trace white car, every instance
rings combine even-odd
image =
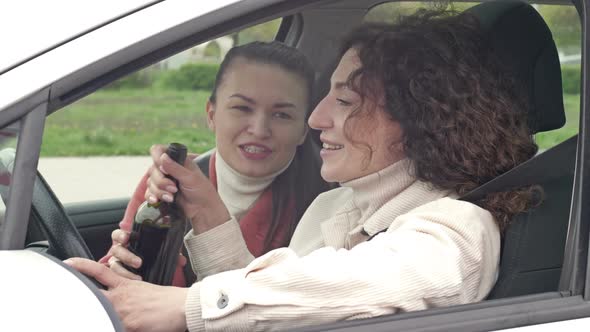
[[[316,70],[319,86],[317,100],[327,91],[326,84],[336,61],[339,38],[364,19],[382,0],[217,0],[213,1],[179,0],[151,1],[130,0],[97,2],[77,1],[20,1],[14,8],[2,9],[0,67],[0,193],[3,203],[0,225],[0,331],[54,330],[65,331],[119,331],[123,328],[112,307],[93,283],[63,264],[60,260],[73,256],[95,258],[102,256],[110,244],[110,234],[121,218],[128,199],[71,204],[64,207],[37,170],[46,117],[116,80],[194,46],[262,22],[283,18],[275,39],[300,48],[310,59]],[[509,172],[468,194],[473,197],[489,192],[533,184],[542,185],[546,196],[543,204],[528,213],[516,216],[503,239],[501,267],[497,282],[488,299],[480,303],[329,324],[305,329],[311,331],[473,331],[511,329],[588,329],[590,325],[590,281],[588,252],[590,241],[590,90],[586,87],[590,71],[587,60],[590,53],[590,0],[543,0],[542,4],[569,6],[579,12],[582,44],[579,132]],[[515,71],[528,91],[533,110],[529,122],[535,132],[550,132],[564,125],[565,119],[560,62],[551,32],[534,7],[524,2],[505,0],[471,4],[469,10],[480,18],[502,60]]]

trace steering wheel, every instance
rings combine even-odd
[[[40,227],[47,238],[49,245],[48,253],[62,260],[72,257],[80,257],[95,260],[82,237],[69,217],[66,213],[63,206],[39,172],[37,172],[33,193],[31,211],[31,222],[37,222]],[[12,175],[12,170],[14,166],[15,150],[10,148],[0,151],[0,167]]]
[[[49,249],[48,253],[62,260],[73,257],[80,257],[95,260],[84,240],[67,214],[63,206],[39,172],[37,172],[34,186],[31,210],[32,222],[36,221],[43,230],[49,243]]]

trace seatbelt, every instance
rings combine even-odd
[[[538,179],[542,177],[544,179],[559,178],[567,174],[573,174],[575,169],[575,163],[569,163],[557,162],[563,160],[567,160],[569,155],[576,154],[578,135],[574,136],[544,152],[539,154],[515,167],[501,175],[478,187],[458,199],[469,202],[474,202],[483,198],[490,193],[503,192],[538,184]],[[385,232],[389,228],[386,228],[374,234],[366,240],[369,241],[379,234]],[[538,162],[546,166],[542,168],[537,167]]]
[[[539,178],[547,179],[558,178],[566,174],[573,174],[575,169],[575,164],[564,163],[559,161],[569,159],[566,157],[576,153],[578,134],[536,156],[520,164],[503,174],[495,178],[464,195],[459,200],[473,202],[481,199],[491,193],[508,191],[537,184]],[[546,166],[543,167],[537,167],[538,162]]]

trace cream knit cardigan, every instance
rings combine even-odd
[[[500,235],[491,213],[477,206],[454,198],[450,194],[436,190],[410,176],[408,160],[402,160],[376,173],[344,183],[342,187],[319,195],[303,216],[288,248],[276,249],[256,259],[248,252],[235,218],[203,234],[195,235],[190,231],[185,239],[192,265],[200,281],[191,286],[186,302],[186,319],[190,331],[239,331],[282,330],[316,324],[369,317],[479,301],[484,299],[494,284],[499,263]],[[369,241],[368,237],[384,229],[388,230]]]

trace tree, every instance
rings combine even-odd
[[[260,24],[247,28],[236,33],[232,34],[235,46],[242,45],[250,42],[257,41],[270,41],[274,40],[279,28],[282,19],[277,19]]]
[[[580,20],[577,12],[574,6],[568,5],[534,5],[548,25],[553,35],[553,37],[560,52],[566,54],[579,54],[581,51],[580,47],[581,43],[581,33]],[[472,6],[478,4],[471,2],[458,2],[454,3],[445,1],[439,2],[417,2],[401,1],[381,4],[375,7],[369,11],[365,19],[366,21],[375,22],[386,22],[393,23],[397,21],[400,16],[410,15],[421,8],[430,9],[440,9],[445,7],[448,9],[453,9],[459,12],[463,11]]]
[[[221,55],[221,50],[219,45],[215,40],[213,41],[212,41],[206,46],[204,51],[203,54],[205,57],[210,58],[219,59]]]
[[[566,54],[579,54],[581,51],[581,29],[579,16],[574,6],[562,5],[538,5],[537,9],[550,28],[557,46],[560,51]]]

